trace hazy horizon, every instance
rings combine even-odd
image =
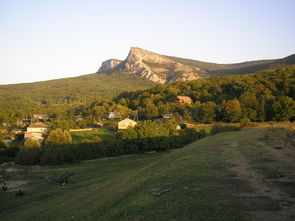
[[[6,84],[33,82],[77,76],[96,72],[102,61],[112,58],[124,60],[127,55],[130,47],[139,47],[160,54],[216,63],[238,63],[248,61],[283,58],[295,53],[295,16],[293,12],[295,8],[295,2],[290,0],[277,1],[273,0],[249,1],[212,1],[138,1],[128,0],[123,2],[117,1],[108,2],[100,1],[32,1],[0,1],[0,45],[1,85]]]

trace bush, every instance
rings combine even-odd
[[[72,138],[69,132],[65,130],[66,131],[62,131],[62,129],[58,128],[55,130],[51,131],[47,139],[46,140],[46,144],[58,144],[56,145],[68,144],[72,143]]]
[[[41,149],[39,148],[21,148],[16,157],[16,161],[18,164],[25,165],[30,165],[39,164],[40,162]]]
[[[14,145],[10,147],[8,147],[8,146],[0,148],[0,156],[2,160],[0,160],[1,162],[5,162],[13,160],[15,158],[19,151],[19,147]]]
[[[214,135],[221,132],[239,131],[241,130],[241,127],[239,126],[230,125],[222,124],[216,124],[212,127],[211,132],[211,134]]]
[[[28,148],[39,147],[40,147],[40,143],[36,140],[30,138],[28,139],[24,142],[24,146]]]
[[[52,165],[56,164],[73,162],[77,160],[75,156],[75,149],[76,147],[77,146],[68,144],[69,145],[52,145],[44,146],[43,148],[43,152],[40,159],[40,163],[44,165],[48,164],[52,164]]]
[[[104,144],[102,143],[79,143],[81,144],[77,144],[75,150],[75,158],[78,160],[88,160],[97,158],[101,158],[105,156],[106,156],[106,148]]]

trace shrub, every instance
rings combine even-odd
[[[25,165],[30,165],[39,164],[40,162],[41,149],[39,148],[21,148],[16,157],[16,161],[18,164]]]
[[[58,128],[55,130],[51,131],[47,139],[46,140],[46,144],[58,144],[56,145],[68,144],[72,143],[72,138],[69,132],[65,130],[66,131],[62,131],[62,129]]]
[[[30,139],[28,139],[24,142],[24,146],[28,148],[39,147],[40,147],[40,144],[37,140],[29,138]]]
[[[51,145],[45,146],[43,147],[43,151],[40,159],[40,163],[43,164],[57,164],[62,163],[73,162],[77,160],[75,156],[75,150],[76,146],[74,145],[66,144],[68,145]]]
[[[92,137],[92,141],[95,142],[99,142],[99,143],[103,142],[102,138],[96,135]]]
[[[77,144],[75,150],[75,158],[78,160],[87,160],[91,159],[100,158],[106,156],[106,152],[105,145],[102,143],[79,143],[81,144]]]

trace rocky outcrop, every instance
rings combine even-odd
[[[197,67],[182,64],[174,61],[168,57],[157,54],[143,49],[137,48],[132,47],[127,57],[124,61],[120,62],[119,60],[108,60],[103,62],[99,72],[108,72],[106,73],[117,71],[124,73],[134,74],[146,79],[150,80],[154,82],[163,84],[169,82],[180,80],[192,80],[197,79],[201,77],[200,69]]]
[[[104,61],[98,71],[98,73],[101,72],[107,72],[105,73],[112,72],[122,61],[115,59],[110,59],[105,61]]]

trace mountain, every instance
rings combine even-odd
[[[122,61],[115,59],[110,59],[103,62],[97,73],[111,73],[134,74],[142,78],[144,78],[154,82],[163,84],[181,80],[193,80],[205,77],[209,77],[211,75],[226,75],[233,74],[238,75],[251,73],[274,67],[280,65],[284,65],[295,64],[295,54],[281,59],[262,60],[231,64],[221,64],[205,62],[194,60],[162,55],[139,48],[131,47],[130,51],[126,59]]]
[[[142,78],[144,78],[154,82],[163,84],[169,82],[179,80],[193,80],[206,76],[198,67],[190,65],[183,64],[179,62],[175,61],[169,57],[161,55],[145,50],[138,48],[132,47],[127,57],[124,61],[118,62],[118,60],[111,59],[104,62],[98,71],[99,74],[104,72],[111,73],[117,72],[129,74],[134,74]]]

